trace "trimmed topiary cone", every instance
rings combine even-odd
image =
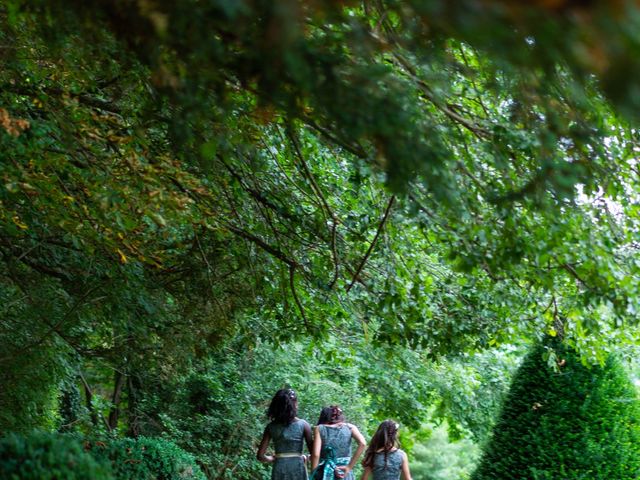
[[[490,440],[485,447],[478,467],[470,480],[578,480],[635,480],[640,478],[640,407],[636,391],[619,362],[613,357],[609,358],[604,366],[584,367],[577,354],[554,338],[534,348],[527,356],[515,376]],[[552,351],[556,355],[550,367],[548,359]]]

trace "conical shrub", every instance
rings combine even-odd
[[[555,339],[534,348],[525,359],[516,374],[491,438],[485,447],[478,467],[472,476],[471,480],[576,480],[635,480],[640,478],[640,406],[635,389],[619,362],[612,355],[604,366],[584,366],[575,352],[567,348]],[[550,352],[556,353],[550,366],[548,361]]]

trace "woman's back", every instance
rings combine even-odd
[[[305,465],[305,460],[302,454],[304,441],[311,449],[312,435],[309,423],[296,417],[298,409],[298,402],[296,392],[290,388],[284,388],[276,392],[268,408],[267,415],[272,421],[266,427],[256,454],[258,460],[264,463],[273,463],[271,476],[272,480],[307,480],[307,471]],[[275,455],[267,455],[267,450],[270,443],[272,443],[275,451]]]
[[[302,453],[304,440],[304,435],[305,425],[308,425],[305,420],[298,419],[289,424],[286,424],[271,422],[268,427],[268,432],[272,439],[276,454],[285,453]]]
[[[276,454],[272,472],[272,480],[307,480],[307,475],[306,468],[302,457],[303,443],[305,435],[305,427],[309,424],[304,420],[298,419],[288,424],[272,422],[268,425],[268,432],[272,440]]]
[[[385,463],[385,452],[376,452],[373,458],[372,475],[373,480],[398,480],[400,477],[401,469],[405,453],[399,449],[387,453],[386,464]]]
[[[334,450],[335,457],[351,457],[351,446],[352,434],[350,425],[345,423],[339,426],[333,427],[325,425],[318,425],[323,448],[330,447]]]

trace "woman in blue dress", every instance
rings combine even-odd
[[[411,480],[411,476],[408,463],[407,456],[403,451],[398,448],[397,443],[398,424],[390,420],[386,420],[380,424],[378,429],[372,438],[363,460],[364,472],[361,480],[398,480],[402,477],[403,480]]]
[[[311,480],[334,480],[334,477],[345,480],[354,480],[352,470],[366,446],[365,439],[359,431],[356,426],[345,422],[343,413],[339,406],[334,405],[322,409],[318,424],[315,429],[311,460],[312,473]],[[353,439],[358,443],[355,455],[351,456],[351,445]]]
[[[271,421],[266,427],[257,452],[257,459],[264,463],[273,463],[271,480],[307,480],[306,462],[307,458],[303,453],[303,445],[306,441],[307,449],[311,452],[312,436],[310,425],[304,420],[297,418],[298,402],[296,394],[292,389],[282,389],[277,392],[271,402],[267,414]],[[267,455],[266,451],[271,440],[273,440],[275,455]]]

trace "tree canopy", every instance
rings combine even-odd
[[[640,51],[640,13],[634,2],[457,0],[364,1],[309,0],[105,1],[9,0],[0,7],[0,231],[0,382],[0,429],[16,430],[57,421],[44,415],[58,394],[60,380],[79,374],[85,397],[110,396],[108,419],[92,411],[95,423],[114,430],[126,396],[129,421],[143,410],[145,388],[158,395],[182,370],[207,363],[228,349],[262,349],[267,344],[316,341],[329,363],[369,365],[379,373],[388,360],[396,367],[476,352],[525,338],[561,333],[587,357],[603,363],[608,344],[633,342],[639,301],[637,172]],[[429,405],[427,386],[415,395]],[[366,386],[367,370],[352,380]],[[371,388],[372,398],[384,399],[385,393]],[[357,352],[372,346],[366,357],[357,359]],[[109,383],[109,395],[94,386]]]

